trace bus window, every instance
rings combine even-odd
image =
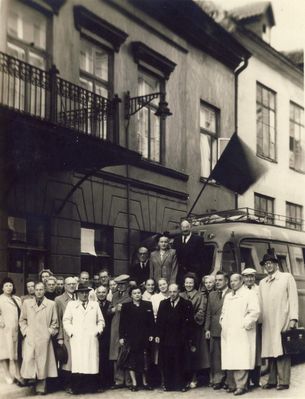
[[[241,263],[244,264],[244,267],[251,267],[257,270],[257,272],[262,274],[265,273],[264,269],[261,267],[260,262],[265,254],[268,250],[270,246],[267,242],[263,242],[248,240],[243,240],[240,245]]]
[[[222,265],[222,270],[228,273],[228,274],[237,273],[237,266],[235,257],[235,253],[234,246],[232,242],[227,242],[224,246],[223,250],[221,267]]]
[[[209,270],[209,273],[211,273],[214,267],[214,260],[215,250],[216,246],[213,244],[206,244],[205,242],[203,252],[203,265],[206,267],[204,268]]]
[[[289,261],[288,250],[288,246],[285,244],[280,244],[272,242],[269,244],[274,251],[274,255],[275,254],[279,262],[279,267],[280,271],[284,272],[288,272],[291,270]]]
[[[305,274],[305,248],[294,246],[290,246],[289,248],[291,264],[292,266],[292,271],[294,275],[300,276],[304,276]]]

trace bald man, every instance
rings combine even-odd
[[[137,254],[137,258],[133,265],[131,267],[130,272],[131,280],[136,281],[137,285],[139,285],[144,286],[144,285],[146,281],[149,277],[150,272],[149,251],[147,247],[143,246],[138,249]]]
[[[59,345],[65,344],[68,352],[68,360],[66,364],[62,364],[60,373],[62,377],[63,381],[64,387],[67,393],[73,393],[71,389],[71,357],[70,338],[66,333],[63,328],[63,316],[66,309],[68,303],[72,300],[76,299],[74,294],[77,287],[77,282],[75,278],[71,277],[66,277],[64,286],[65,292],[61,295],[55,298],[55,302],[57,310],[58,315],[59,327],[59,332],[57,337],[57,341]]]
[[[160,344],[160,353],[164,379],[164,391],[186,391],[186,375],[183,367],[186,363],[186,348],[192,347],[192,340],[194,333],[192,329],[193,312],[191,302],[180,297],[179,294],[179,288],[177,284],[170,284],[169,289],[169,298],[165,300],[161,301],[157,315],[156,328],[156,342]]]
[[[183,278],[186,273],[191,272],[195,273],[197,277],[198,281],[201,281],[203,275],[206,275],[210,273],[211,265],[204,263],[204,241],[202,236],[196,235],[191,232],[191,224],[187,220],[183,220],[180,226],[181,230],[181,234],[177,236],[174,240],[173,244],[173,248],[176,250],[176,254],[178,263],[178,274],[177,281],[181,288],[183,284]]]

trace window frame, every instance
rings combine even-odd
[[[258,81],[256,81],[256,155],[262,158],[271,162],[277,162],[277,94],[274,90]],[[263,143],[262,146],[262,154],[258,150],[258,121],[257,117],[258,105],[262,106],[262,115],[264,114],[263,110],[266,109],[268,110],[268,119],[270,111],[274,112],[274,158],[270,156],[270,139],[268,143],[269,149],[269,155],[264,154]],[[268,98],[270,93],[274,95],[274,110],[269,107],[269,99],[267,108],[263,103],[263,99],[260,103],[258,100],[258,87],[260,87],[262,91],[262,99],[263,97],[263,90],[268,90]],[[270,124],[265,124],[262,118],[262,128],[265,126],[271,127]],[[262,139],[264,142],[264,133],[262,133]],[[270,131],[268,128],[268,133],[270,137]]]
[[[275,202],[275,198],[262,194],[255,192],[254,193],[254,210],[258,217],[261,217],[263,213],[268,223],[274,224],[274,216]],[[256,201],[257,199],[261,201],[261,200],[265,200],[266,202],[267,210],[257,209],[256,205]],[[268,209],[268,202],[271,202],[272,212],[269,212]],[[271,214],[271,217],[268,216]]]
[[[150,116],[152,112],[154,113],[157,111],[158,107],[151,102],[148,104],[139,111],[139,115],[143,108],[148,109],[149,114],[148,133],[148,146],[147,151],[148,155],[146,158],[143,154],[144,159],[150,162],[158,164],[164,164],[165,158],[165,143],[166,121],[164,118],[158,117],[159,121],[159,160],[152,159],[151,154],[151,130]],[[159,81],[159,85],[160,87],[159,92],[166,96],[166,81],[165,77],[161,74],[159,74],[149,68],[142,65],[138,65],[137,76],[138,79],[137,84],[137,94],[139,97],[139,78],[141,73]],[[137,121],[137,136],[139,131],[139,118]],[[137,150],[141,150],[140,149],[137,143]],[[159,102],[160,98],[156,100]],[[146,95],[152,94],[151,92]]]
[[[293,203],[289,201],[286,201],[286,227],[292,229],[299,231],[302,231],[303,225],[303,206],[299,204]],[[291,210],[293,207],[295,211],[300,210],[300,218],[294,216],[290,216],[289,217],[288,212],[289,206]]]
[[[305,143],[305,131],[304,112],[304,107],[301,106],[295,102],[291,101],[289,103],[289,154],[290,152],[290,142],[291,134],[290,136],[291,129],[291,125],[293,122],[295,126],[296,125],[302,128],[303,128],[304,140]],[[302,119],[299,124],[295,120],[291,119],[291,107],[298,108],[302,111],[303,111],[303,121]],[[305,161],[304,164],[304,169],[297,169],[295,166],[291,166],[290,163],[290,156],[289,158],[289,168],[297,172],[305,174]],[[305,156],[305,149],[304,147],[303,152],[304,158]],[[294,150],[294,155],[295,153],[295,148]],[[295,135],[293,138],[295,139]]]
[[[217,164],[219,151],[218,150],[218,144],[219,146],[218,140],[220,137],[220,126],[221,110],[215,106],[203,100],[200,100],[199,117],[199,131],[200,135],[199,137],[201,142],[201,134],[203,134],[208,135],[211,141],[210,149],[211,155],[210,166],[210,170],[208,176],[203,176],[202,171],[202,162],[201,145],[200,148],[200,175],[202,179],[207,179],[213,169],[213,159],[212,140],[214,140],[216,144],[216,155],[215,164]],[[200,116],[201,112],[201,107],[205,107],[205,108],[210,110],[215,113],[215,133],[202,127],[201,124]]]

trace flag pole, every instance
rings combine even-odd
[[[196,198],[193,204],[186,217],[187,219],[190,216],[193,210],[202,194],[204,190],[208,184],[211,179],[212,174],[212,172],[206,180],[205,180],[204,184]]]

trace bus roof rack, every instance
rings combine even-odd
[[[261,224],[270,225],[289,228],[295,230],[304,231],[305,221],[299,218],[294,218],[285,216],[263,211],[256,210],[251,208],[246,207],[236,209],[220,211],[214,211],[214,212],[197,215],[192,214],[187,220],[194,226],[213,224],[217,223],[240,222],[244,222]]]

